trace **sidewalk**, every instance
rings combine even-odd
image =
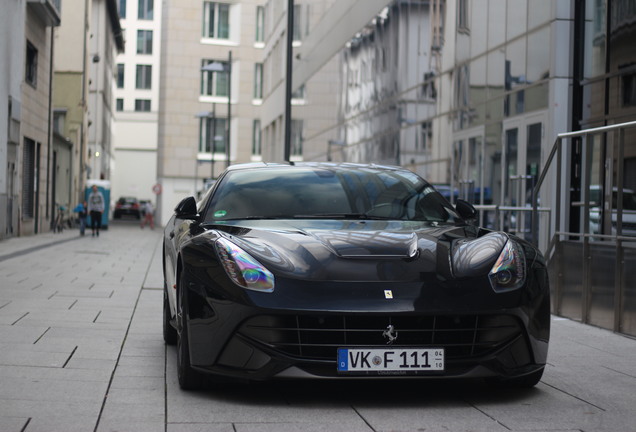
[[[0,340],[0,431],[96,431],[99,418],[109,414],[110,407],[106,405],[109,393],[114,391],[115,368],[120,371],[148,361],[140,347],[129,358],[124,356],[123,348],[132,326],[132,319],[144,290],[159,290],[162,286],[161,263],[161,230],[141,230],[137,224],[122,224],[101,232],[100,237],[80,236],[78,231],[66,230],[60,234],[44,234],[31,237],[10,239],[0,242]],[[160,329],[160,318],[147,326]],[[158,307],[150,317],[160,316]],[[164,350],[157,353],[163,363]]]
[[[49,232],[36,235],[21,237],[13,237],[8,239],[0,240],[0,262],[13,257],[34,251],[41,248],[49,247],[53,245],[80,239],[78,230],[72,229],[67,229],[60,233]]]

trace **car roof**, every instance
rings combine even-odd
[[[290,169],[299,168],[316,168],[352,170],[363,169],[368,169],[392,171],[411,172],[410,170],[397,166],[375,164],[373,163],[368,164],[341,162],[283,162],[254,162],[252,163],[248,163],[231,165],[227,169],[228,172],[233,171],[278,168],[286,168]]]

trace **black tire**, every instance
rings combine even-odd
[[[184,390],[194,390],[201,387],[203,380],[201,375],[191,367],[189,348],[189,340],[187,320],[187,281],[185,277],[181,276],[178,288],[177,315],[177,325],[178,329],[177,346],[177,364],[178,380],[180,388]]]
[[[163,300],[163,334],[164,342],[168,345],[174,345],[177,343],[178,335],[177,331],[170,322],[171,318],[169,303],[165,286],[165,282],[164,281]]]
[[[491,382],[500,387],[519,388],[531,388],[538,384],[540,381],[544,372],[544,368],[523,376],[514,378],[504,379],[495,379],[491,381]]]

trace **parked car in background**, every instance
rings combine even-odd
[[[141,219],[141,210],[139,201],[134,197],[120,197],[117,201],[114,208],[113,215],[114,219],[119,219],[123,216],[131,216],[137,219]]]
[[[621,234],[624,236],[636,237],[636,195],[633,189],[622,188],[622,230]],[[601,204],[603,199],[602,193],[603,191],[600,185],[590,185],[590,202],[589,225],[591,234],[601,234],[602,230],[602,223],[601,218],[602,212],[602,208]],[[612,226],[611,233],[602,233],[608,235],[617,235],[618,205],[618,188],[614,187],[612,191],[612,207],[611,224]]]
[[[413,172],[402,168],[376,165],[309,163],[285,164],[250,164],[230,166],[198,202],[192,196],[182,199],[164,230],[164,263],[163,335],[166,344],[177,344],[177,373],[180,386],[186,390],[202,384],[201,374],[255,380],[294,378],[388,379],[483,378],[515,386],[534,386],[541,378],[546,362],[550,329],[550,295],[546,263],[539,249],[518,237],[477,227],[475,207],[460,199],[454,207],[436,189]]]

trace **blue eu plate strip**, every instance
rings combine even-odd
[[[348,350],[346,349],[338,349],[338,370],[341,371],[347,371],[348,369]]]

